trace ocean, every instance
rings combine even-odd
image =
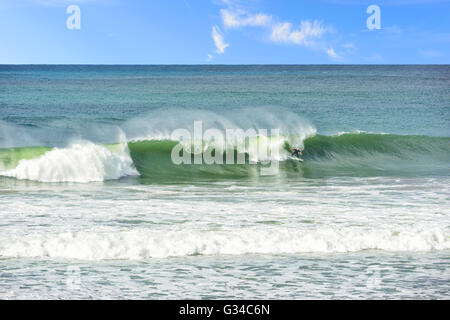
[[[446,65],[204,65],[194,66],[0,65],[0,299],[448,299],[450,295],[450,66]],[[225,133],[229,130],[254,130],[258,135],[245,138],[243,149],[228,141],[222,159],[235,155],[233,162],[173,163],[174,149],[183,145],[173,132],[196,133],[196,123],[202,124],[197,153],[209,150],[213,156],[220,154],[206,132]],[[292,147],[303,149],[303,163],[288,159]],[[267,174],[268,165],[277,169]],[[245,163],[236,162],[241,154]]]

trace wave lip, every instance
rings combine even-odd
[[[0,175],[11,177],[21,180],[29,180],[43,182],[77,182],[81,183],[94,182],[117,179],[130,175],[138,175],[131,158],[126,147],[121,144],[113,151],[105,147],[88,142],[76,143],[66,148],[55,148],[36,158],[20,160],[15,168],[0,173]]]
[[[86,231],[73,233],[49,234],[36,234],[14,239],[6,239],[0,242],[0,257],[5,258],[11,257],[20,258],[24,257],[35,258],[58,258],[88,260],[104,260],[117,259],[134,260],[199,255],[281,254],[318,253],[334,253],[355,252],[365,250],[404,251],[425,251],[450,249],[450,237],[445,229],[433,229],[411,228],[399,231],[392,229],[384,229],[380,230],[348,227],[346,228],[325,228],[314,230],[301,231],[284,228],[268,229],[252,228],[247,230],[225,231],[155,231],[143,229],[136,229],[127,231],[105,232]]]

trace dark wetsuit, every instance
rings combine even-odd
[[[300,152],[302,151],[295,149],[294,150],[291,156],[297,156],[295,157],[300,158]]]

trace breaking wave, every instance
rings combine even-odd
[[[279,176],[300,176],[308,178],[339,176],[382,176],[448,175],[450,171],[450,138],[419,136],[407,136],[387,134],[348,133],[333,136],[315,135],[307,138],[300,144],[304,149],[304,162],[300,164],[289,160],[289,148],[296,145],[291,142],[291,137],[278,137],[275,142],[279,152],[276,158],[261,158],[259,152],[247,148],[244,156],[245,164],[237,164],[238,150],[234,149],[235,164],[226,164],[226,151],[223,156],[223,164],[194,164],[194,159],[192,154],[190,164],[173,164],[171,156],[172,150],[180,142],[171,140],[149,140],[107,145],[88,143],[74,144],[66,148],[35,147],[0,149],[0,175],[14,178],[46,182],[85,182],[110,180],[132,175],[139,175],[143,178],[159,182],[184,181],[203,179],[214,179],[241,178],[257,176],[264,163],[260,160],[279,160]],[[203,143],[204,151],[208,148],[208,143]],[[268,138],[264,145],[272,143]]]
[[[135,260],[151,258],[159,258],[200,255],[280,254],[311,253],[331,253],[354,252],[365,250],[404,251],[418,251],[441,250],[450,249],[450,238],[446,229],[418,229],[410,228],[406,230],[385,229],[379,230],[351,227],[341,229],[333,228],[325,228],[307,231],[300,231],[289,229],[264,229],[252,228],[247,230],[229,231],[160,231],[142,229],[114,232],[85,231],[81,232],[70,232],[58,234],[33,234],[21,237],[4,239],[0,244],[0,258],[19,258],[60,258],[90,260],[101,260],[114,259]]]
[[[44,182],[80,182],[82,183],[117,179],[129,175],[138,175],[131,158],[128,153],[127,148],[120,144],[115,146],[114,151],[110,150],[106,147],[87,142],[74,144],[66,148],[48,148],[44,147],[12,149],[0,152],[2,159],[2,166],[7,168],[12,166],[14,168],[5,170],[0,173],[2,176],[13,177],[22,180],[30,180]]]
[[[237,179],[259,176],[261,169],[271,161],[279,161],[278,177],[298,177],[313,178],[343,176],[405,176],[450,175],[450,138],[413,135],[380,134],[359,132],[338,134],[329,136],[317,134],[315,127],[303,118],[291,112],[256,109],[225,110],[220,114],[206,110],[194,110],[160,109],[127,121],[119,127],[104,127],[100,125],[95,129],[84,130],[88,137],[80,133],[77,138],[87,142],[71,144],[66,147],[35,146],[8,147],[18,141],[12,133],[17,128],[1,124],[0,141],[5,147],[0,150],[0,175],[14,178],[46,182],[83,182],[111,180],[133,175],[152,182],[188,182],[194,180]],[[170,155],[181,139],[173,136],[173,131],[182,128],[191,133],[195,140],[195,123],[198,119],[202,121],[202,134],[211,128],[221,132],[225,138],[228,129],[254,130],[257,134],[247,137],[244,150],[234,142],[226,141],[223,164],[202,162],[194,164],[194,156],[190,155],[190,163],[174,164]],[[298,163],[288,159],[290,148],[298,146],[304,149],[304,163]],[[215,156],[218,151],[211,147],[212,142],[201,135],[200,150]],[[277,127],[280,131],[280,136],[267,138],[263,133],[258,135],[260,128],[267,128],[266,135],[271,135],[271,130]],[[49,136],[50,130],[45,130],[46,142],[59,135],[56,131]],[[226,161],[229,155],[235,160],[245,158],[244,163]],[[38,135],[33,131],[23,143],[29,143],[31,138]],[[93,132],[100,134],[101,141],[88,135]],[[112,144],[102,143],[108,135]],[[275,155],[269,150],[276,150]]]

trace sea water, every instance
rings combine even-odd
[[[284,299],[423,298],[448,299],[450,292],[450,66],[55,66],[1,66],[0,74],[0,299],[89,299],[110,298],[164,299],[171,298]],[[279,129],[277,162],[279,169],[274,175],[262,175],[259,162],[240,164],[173,164],[170,151],[179,143],[171,138],[175,129],[193,130],[195,121],[202,121],[204,129],[268,129]],[[304,149],[303,164],[288,160],[290,146]],[[246,161],[259,156],[248,151]]]

